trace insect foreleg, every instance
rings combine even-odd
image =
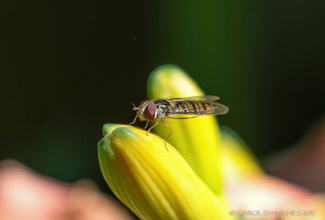
[[[171,131],[167,138],[165,140],[165,146],[167,150],[168,151],[169,151],[167,147],[167,140],[170,136],[172,134],[173,130],[169,125],[168,123],[161,119],[161,120]]]
[[[152,129],[160,122],[158,121],[155,119],[155,120],[157,123],[148,129],[147,134],[148,137],[149,133],[151,130]]]
[[[146,129],[148,127],[149,121],[148,122],[147,120],[146,125],[143,129]]]
[[[138,111],[135,118],[134,118],[133,122],[132,122],[128,125],[131,125],[135,123],[138,116],[140,112]]]

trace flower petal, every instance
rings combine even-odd
[[[221,132],[222,136],[221,153],[221,160],[222,164],[221,169],[226,182],[232,181],[233,182],[243,178],[251,178],[252,175],[259,175],[264,174],[261,166],[257,160],[241,138],[231,129],[223,126]]]
[[[188,164],[183,158],[171,145],[167,144],[168,152],[165,147],[165,141],[158,136],[151,133],[147,137],[147,131],[130,126],[122,125],[106,124],[104,127],[104,138],[99,142],[98,147],[99,162],[104,177],[114,193],[122,201],[135,213],[142,219],[230,219],[230,217],[226,212],[225,205],[213,193],[193,171]]]

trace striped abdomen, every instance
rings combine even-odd
[[[202,102],[188,101],[172,101],[175,103],[170,103],[173,107],[172,113],[189,114],[199,114],[207,111],[211,109],[212,105],[209,103]]]

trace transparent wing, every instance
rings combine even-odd
[[[183,114],[181,113],[169,114],[168,118],[175,119],[188,119],[193,118],[204,115],[221,115],[226,114],[229,110],[230,109],[226,106],[220,103],[216,102],[212,102],[212,108],[206,111],[200,112],[200,114],[196,113],[189,113]]]
[[[220,99],[220,97],[216,96],[207,95],[205,96],[197,96],[189,97],[175,98],[171,98],[166,100],[177,101],[190,101],[203,102],[210,103],[212,102]]]
[[[194,115],[188,114],[184,115],[183,113],[183,115],[179,114],[174,114],[176,115],[172,115],[167,118],[172,119],[188,119],[195,118],[199,116],[201,115],[196,115],[192,114]]]
[[[226,106],[222,104],[217,102],[212,102],[214,103],[210,103],[212,104],[212,108],[206,111],[207,112],[202,112],[201,115],[219,115],[226,114],[229,110],[230,109]]]

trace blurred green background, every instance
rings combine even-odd
[[[168,63],[179,65],[193,77],[207,94],[221,96],[221,102],[231,109],[227,115],[218,117],[220,123],[234,129],[260,158],[285,148],[297,142],[313,123],[319,121],[324,113],[325,71],[325,2],[320,0],[300,1],[189,1],[185,2],[175,1],[152,2],[139,1],[0,1],[1,48],[0,53],[1,100],[0,117],[1,123],[0,160],[11,158],[19,161],[40,173],[65,182],[74,182],[83,178],[93,179],[103,191],[110,192],[100,173],[97,156],[97,143],[102,136],[101,130],[103,123],[130,123],[136,114],[132,111],[132,102],[136,104],[146,98],[146,86],[149,73],[157,66]],[[145,126],[138,121],[137,126]]]

